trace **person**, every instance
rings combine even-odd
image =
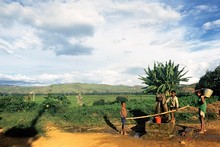
[[[199,133],[201,134],[205,132],[206,131],[205,126],[205,118],[206,108],[207,104],[206,103],[205,96],[203,94],[203,90],[201,89],[197,90],[196,89],[196,94],[198,97],[198,101],[197,105],[198,103],[199,113],[199,118],[201,125],[201,129]]]
[[[121,103],[121,113],[120,111],[121,119],[122,127],[121,134],[126,135],[128,135],[126,131],[126,125],[125,127],[126,123],[126,119],[127,115],[126,104],[123,100]]]
[[[170,104],[169,105],[170,110],[177,110],[179,107],[179,103],[177,95],[176,97],[176,92],[177,91],[173,90],[171,92],[171,97],[170,97],[165,101]],[[171,122],[174,123],[175,123],[175,119],[174,112],[172,112],[171,115]]]
[[[166,102],[166,98],[165,94],[157,94],[156,97],[156,106],[155,113],[157,114],[158,113],[162,113],[168,111],[168,107]],[[161,115],[161,119],[163,119],[160,121],[164,122],[168,122],[169,120],[169,114],[163,114],[165,115]]]

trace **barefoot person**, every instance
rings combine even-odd
[[[198,103],[199,113],[199,117],[201,125],[201,129],[199,133],[204,133],[206,131],[205,128],[205,118],[206,108],[207,104],[206,103],[205,96],[203,94],[203,90],[199,89],[201,90],[197,90],[196,93],[197,97],[198,95]]]
[[[126,130],[126,126],[125,128],[126,122],[127,112],[126,108],[126,104],[123,100],[121,103],[121,112],[120,113],[121,117],[122,127],[121,134],[126,135],[127,135]]]
[[[171,93],[171,97],[169,97],[166,101],[169,105],[170,110],[175,110],[179,108],[179,103],[178,99],[176,95],[176,91],[174,90],[172,90]],[[174,112],[172,112],[171,115],[171,122],[174,123],[175,123],[175,119]]]

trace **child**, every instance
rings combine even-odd
[[[125,126],[126,124],[126,119],[127,115],[126,104],[123,100],[121,103],[121,113],[120,111],[122,125],[122,129],[121,134],[126,135],[127,135]]]
[[[171,93],[171,97],[166,100],[167,104],[168,103],[170,102],[170,106],[169,104],[170,110],[174,110],[179,108],[179,104],[178,99],[176,95],[176,91],[174,90],[172,90]],[[171,122],[174,123],[175,123],[175,119],[174,112],[172,112],[171,115]]]
[[[199,117],[201,125],[201,129],[199,133],[201,133],[201,134],[205,132],[206,131],[205,128],[205,119],[204,121],[205,117],[207,103],[206,105],[205,95],[204,97],[203,92],[201,89],[196,91],[196,95],[197,95],[199,99],[198,100],[199,115]]]

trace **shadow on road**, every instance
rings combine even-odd
[[[104,116],[103,117],[107,125],[113,129],[117,132],[120,132],[115,126],[109,119],[106,115]]]
[[[35,127],[36,124],[38,120],[42,115],[45,112],[42,110],[40,110],[37,115],[31,122],[30,126],[29,127],[25,127],[22,125],[15,126],[9,129],[5,132],[0,132],[0,146],[3,147],[16,146],[20,146],[22,143],[22,147],[31,147],[31,143],[39,138],[39,136],[37,136],[38,132]]]
[[[145,123],[151,119],[149,118],[143,118],[139,119],[135,119],[136,123],[136,125],[130,129],[133,131],[133,132],[141,134],[140,136],[144,135],[145,133],[146,135],[145,127]],[[135,117],[144,116],[148,115],[148,114],[138,109],[133,109],[135,110],[131,110],[130,113]]]

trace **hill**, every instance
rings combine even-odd
[[[37,94],[56,93],[80,93],[78,92],[85,93],[128,93],[137,93],[142,92],[142,86],[134,86],[116,85],[99,84],[95,84],[77,83],[74,83],[70,84],[56,84],[48,86],[33,86],[29,87],[25,86],[0,86],[0,92],[3,93],[17,93],[21,94],[28,93],[32,91],[33,91]]]
[[[139,93],[143,91],[143,86],[135,86],[117,85],[97,84],[77,83],[73,83],[69,84],[56,84],[48,86],[4,86],[0,86],[0,93],[15,93],[24,94],[33,91],[37,94],[56,93],[71,93],[73,94],[81,92],[82,93],[92,94],[109,93]],[[196,84],[192,84],[190,85],[180,85],[180,91],[183,92],[188,92],[192,93],[194,91],[195,85]]]

